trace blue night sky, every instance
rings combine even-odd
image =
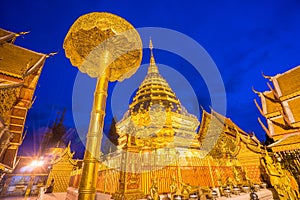
[[[261,117],[252,100],[257,97],[251,90],[252,85],[258,91],[267,90],[266,80],[261,76],[261,71],[270,76],[282,73],[300,64],[299,50],[300,46],[300,1],[294,0],[244,1],[237,0],[227,1],[213,1],[191,0],[187,1],[155,0],[150,1],[130,0],[126,1],[116,0],[92,0],[88,1],[70,0],[11,0],[1,2],[0,23],[1,28],[15,32],[30,31],[30,34],[18,38],[15,43],[26,48],[43,53],[60,52],[53,57],[47,59],[35,93],[37,98],[28,114],[26,125],[29,133],[22,146],[21,153],[31,152],[37,149],[37,145],[32,146],[32,141],[37,144],[39,139],[39,133],[54,122],[58,112],[67,109],[65,124],[76,135],[73,117],[74,113],[84,118],[77,129],[79,133],[87,131],[90,110],[79,107],[72,111],[72,96],[74,84],[78,70],[70,64],[64,53],[63,46],[64,39],[70,27],[79,16],[92,12],[108,12],[119,15],[131,23],[135,28],[148,27],[159,27],[171,29],[185,34],[200,44],[207,52],[216,64],[223,80],[226,91],[227,111],[226,116],[230,118],[246,132],[254,132],[261,141],[265,140],[265,133],[257,121],[257,116]],[[157,62],[170,67],[179,72],[190,84],[200,105],[208,111],[211,102],[207,87],[201,76],[196,76],[190,63],[175,54],[161,50],[154,50],[155,56]],[[165,75],[171,70],[162,66],[160,70],[188,111],[194,114],[199,107],[194,104],[192,95],[170,76]],[[108,103],[105,131],[107,131],[113,115],[119,120],[123,109],[112,113],[110,103]],[[147,63],[149,62],[149,50],[144,49],[143,65],[139,72],[141,78],[135,78],[140,81],[145,77]],[[108,102],[111,98],[115,84],[110,84]],[[82,101],[88,109],[92,100]],[[94,86],[83,89],[92,93]],[[120,103],[127,107],[129,99]],[[84,79],[93,84],[93,80],[83,76]],[[81,146],[74,141],[73,148]],[[177,40],[172,42],[176,44],[181,45]],[[136,87],[140,84],[137,80]],[[155,36],[153,42],[155,48]]]

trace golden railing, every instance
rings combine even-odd
[[[153,165],[149,166],[143,165],[140,172],[142,178],[141,183],[141,189],[144,194],[149,194],[149,191],[152,184],[152,179],[156,179],[158,183],[158,188],[160,193],[170,193],[170,186],[172,182],[172,177],[175,177],[179,188],[181,182],[195,186],[200,186],[201,188],[218,187],[219,185],[218,179],[221,177],[221,183],[226,183],[228,178],[234,179],[234,176],[232,166],[224,165],[220,166],[216,160],[206,159],[202,159],[194,157],[187,158],[180,158],[179,161],[164,167],[156,165],[154,169]],[[101,166],[98,172],[97,187],[97,191],[103,193],[112,194],[118,191],[120,172],[118,168],[110,168],[103,165]],[[255,182],[260,183],[261,181],[261,173],[258,165],[249,165],[245,166],[241,166],[241,169],[246,170],[248,178]],[[69,186],[77,188],[79,185],[79,181],[81,174],[81,169],[72,172]],[[110,162],[115,162],[118,164],[117,160],[113,161],[113,157]],[[154,170],[146,170],[148,169],[152,169]],[[219,175],[216,173],[219,172]]]

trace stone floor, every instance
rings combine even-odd
[[[41,198],[39,199],[36,197],[30,197],[26,200],[64,200],[66,199],[66,193],[53,193],[51,194],[45,194],[42,199]],[[259,197],[259,200],[277,200],[277,198],[273,198],[272,192],[269,190],[261,190],[257,192],[257,193]],[[216,199],[218,200],[246,200],[250,199],[249,196],[249,194],[242,193],[241,195],[232,195],[232,197],[230,198],[222,197]],[[97,195],[97,199],[100,200],[108,200],[110,199],[110,195],[98,193]],[[0,200],[24,200],[24,197],[0,197]]]
[[[28,197],[27,200],[65,200],[66,194],[67,193],[54,193],[50,194],[43,194],[45,195],[41,198],[36,197],[38,196]],[[26,198],[22,197],[0,197],[1,200],[23,200]]]
[[[278,200],[274,198],[273,197],[272,191],[264,189],[266,190],[261,190],[255,193],[258,195],[259,199],[260,200]],[[250,199],[250,194],[242,193],[240,194],[242,195],[232,195],[231,198],[221,197],[216,200],[224,200],[228,199],[229,200],[246,200]]]

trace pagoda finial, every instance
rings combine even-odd
[[[149,48],[151,51],[151,56],[153,54],[152,49],[153,51],[153,45],[151,37],[150,36]]]
[[[148,69],[148,74],[153,73],[158,73],[158,69],[156,65],[153,53],[153,45],[151,37],[150,36],[149,48],[151,53],[150,64],[149,68]]]

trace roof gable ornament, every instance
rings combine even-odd
[[[54,158],[51,162],[52,165],[57,163],[64,159],[65,158],[67,158],[71,164],[75,166],[76,164],[77,166],[77,160],[73,160],[73,155],[74,157],[75,152],[71,152],[71,141],[69,141],[68,146],[60,153],[59,153],[58,157]]]
[[[273,77],[271,76],[265,75],[262,71],[261,73],[264,78],[269,80],[272,81]]]

